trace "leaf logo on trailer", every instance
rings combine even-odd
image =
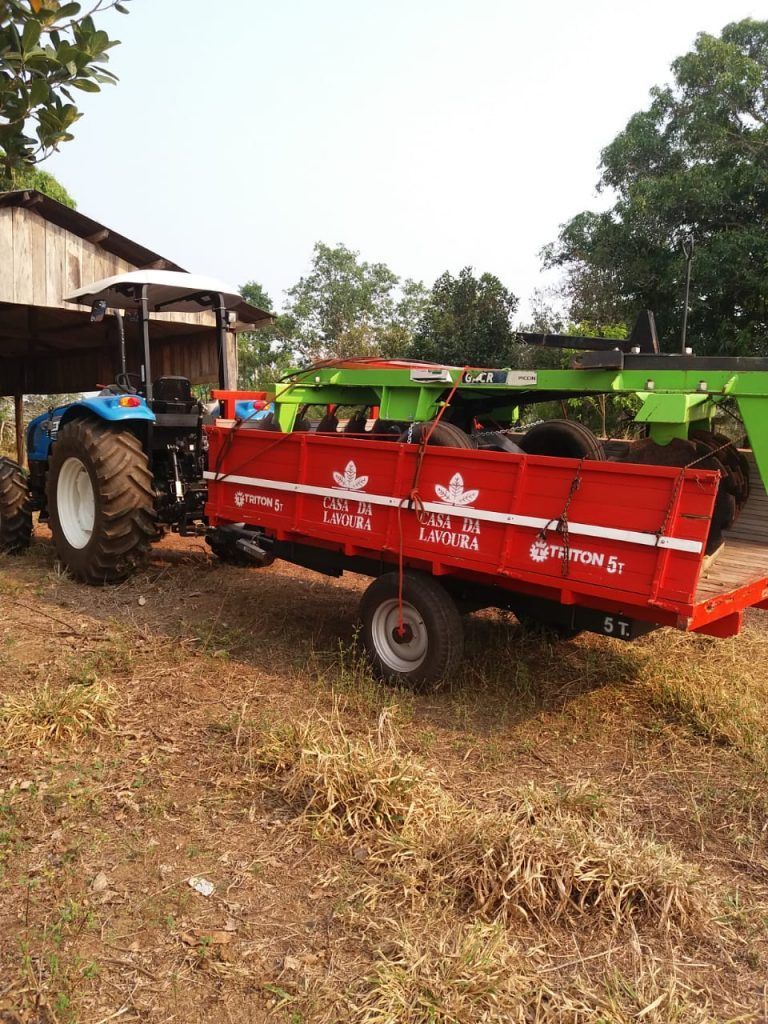
[[[329,495],[322,498],[322,512],[323,522],[329,525],[358,530],[371,531],[373,510],[371,503],[362,494],[358,499]],[[351,459],[347,464],[343,473],[334,471],[332,475],[337,489],[348,491],[362,491],[370,478],[366,475],[358,476],[355,462]]]
[[[351,460],[346,465],[344,473],[333,472],[333,478],[338,488],[355,491],[363,489],[368,482],[368,476],[357,476],[357,468],[355,462]]]
[[[461,474],[457,472],[451,479],[447,488],[439,484],[435,484],[435,492],[440,499],[446,503],[461,507],[470,505],[476,500],[480,492],[476,489],[465,490],[463,478]]]

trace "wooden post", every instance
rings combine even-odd
[[[238,355],[237,346],[238,336],[236,332],[232,330],[227,330],[226,335],[224,357],[226,368],[225,378],[230,382],[230,388],[237,390],[239,385],[238,380]]]
[[[16,454],[18,463],[23,466],[24,462],[25,448],[23,413],[23,395],[17,393],[14,396],[14,404],[16,443]]]

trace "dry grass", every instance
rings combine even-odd
[[[509,943],[503,929],[494,925],[474,924],[415,938],[401,929],[377,951],[374,972],[361,984],[362,994],[351,1000],[348,1008],[350,1024],[465,1024],[469,1021],[482,1021],[488,1024],[532,1020],[523,1012],[527,1000],[521,995],[530,984],[520,973],[520,954]]]
[[[409,754],[398,750],[389,712],[380,713],[377,730],[361,741],[355,740],[345,732],[337,711],[326,717],[314,715],[302,724],[265,732],[259,745],[259,763],[275,773],[280,792],[287,801],[316,825],[332,828],[352,837],[373,831],[394,837],[403,834],[416,822],[431,819],[435,805],[443,797],[439,787],[426,769]]]
[[[277,773],[279,791],[312,824],[329,825],[349,837],[378,846],[372,857],[380,866],[401,868],[406,889],[438,900],[448,898],[484,920],[509,924],[516,920],[543,922],[589,914],[620,926],[640,918],[675,929],[702,923],[708,906],[697,870],[663,847],[599,817],[601,802],[590,784],[555,790],[528,787],[511,796],[507,810],[483,811],[455,800],[412,755],[400,752],[392,726],[384,712],[377,731],[358,741],[347,735],[337,713],[328,719],[313,716],[302,726],[265,733],[261,747],[261,762]]]
[[[43,682],[26,691],[13,694],[7,697],[0,707],[0,720],[3,725],[4,744],[9,747],[41,747],[49,743],[76,744],[84,737],[103,734],[113,730],[116,703],[113,689],[98,680],[87,684],[69,683],[58,686],[49,682]]]
[[[455,1024],[475,1021],[544,1024],[717,1024],[765,1020],[768,945],[762,757],[767,682],[759,676],[763,638],[754,629],[733,643],[659,633],[630,648],[587,636],[564,645],[544,644],[489,612],[470,620],[466,673],[441,695],[404,695],[377,685],[353,653],[356,581],[327,582],[278,565],[269,574],[230,571],[171,537],[170,559],[122,587],[93,591],[52,572],[53,555],[43,541],[24,560],[2,563],[0,735],[12,727],[0,763],[0,1018],[73,1024],[112,1019],[270,1021],[282,1024]],[[71,698],[104,690],[107,707],[73,711]],[[207,900],[186,883],[195,874],[214,882],[215,894]],[[88,739],[119,730],[119,742]]]
[[[564,971],[546,962],[540,950],[527,950],[511,942],[502,925],[480,923],[451,925],[437,920],[430,930],[415,934],[401,925],[390,925],[388,939],[377,947],[373,972],[361,981],[347,1001],[343,1018],[353,1024],[466,1024],[471,1021],[486,1024],[628,1024],[642,1020],[649,1024],[712,1024],[714,1019],[707,998],[684,982],[677,972],[651,957],[638,954],[622,969],[610,968],[597,982],[586,974],[587,962],[566,963]]]
[[[732,747],[763,769],[768,771],[768,733],[765,726],[765,710],[768,705],[768,674],[765,661],[767,646],[764,632],[752,626],[737,637],[724,641],[665,631],[653,638],[641,678],[649,690],[655,706],[712,743]]]
[[[591,820],[553,808],[533,816],[523,804],[517,812],[503,814],[466,810],[453,815],[440,840],[428,851],[421,869],[427,891],[454,893],[460,906],[488,920],[512,924],[522,920],[541,923],[557,921],[560,917],[596,916],[618,927],[640,919],[679,929],[700,925],[706,917],[707,902],[697,870],[661,846],[615,825]]]

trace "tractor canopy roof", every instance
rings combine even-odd
[[[225,307],[234,310],[240,323],[255,324],[271,320],[273,315],[246,302],[235,288],[215,278],[175,271],[159,270],[136,270],[111,277],[85,285],[65,298],[66,302],[88,306],[102,300],[112,309],[139,309],[143,289],[146,288],[149,312],[199,312],[219,305],[219,296]]]

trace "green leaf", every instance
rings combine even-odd
[[[48,98],[50,91],[48,84],[43,78],[36,78],[31,82],[30,93],[30,102],[33,107],[45,102]]]
[[[61,19],[73,17],[80,13],[81,7],[80,3],[73,2],[62,5],[58,12],[58,18]]]
[[[128,14],[129,10],[121,3],[114,4],[116,11],[122,14]]]
[[[82,91],[92,93],[100,92],[100,86],[95,82],[86,78],[82,78],[78,79],[74,79],[71,84],[74,87]]]
[[[29,51],[35,48],[40,38],[42,27],[38,21],[34,20],[29,20],[24,27],[21,39],[23,51]]]

